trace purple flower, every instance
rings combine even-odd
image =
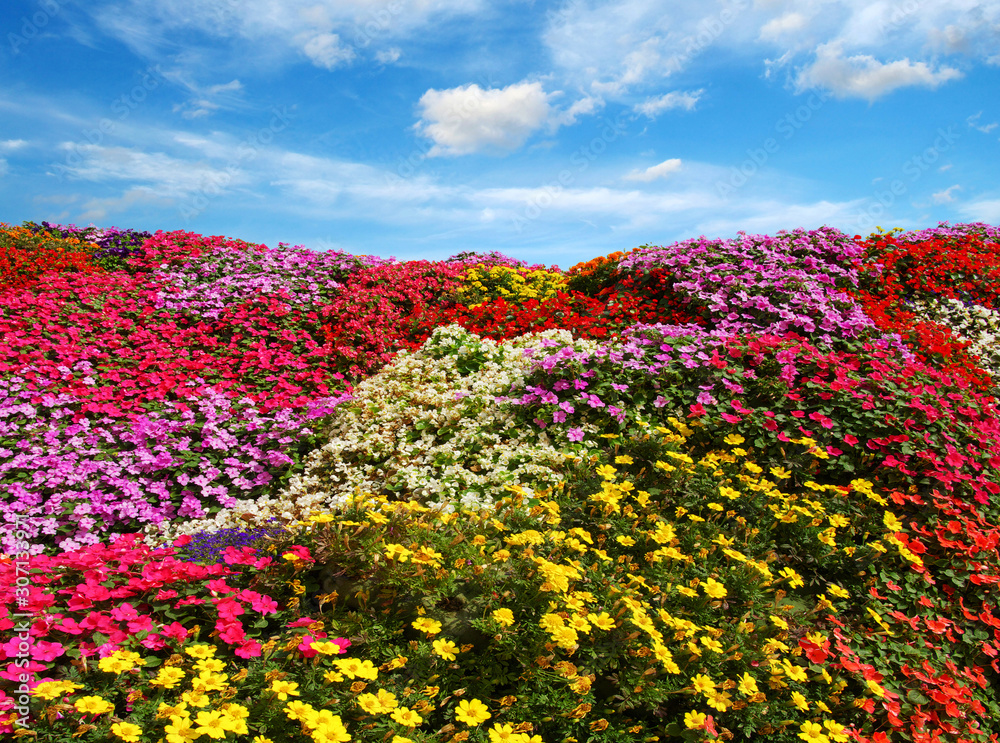
[[[578,442],[583,440],[584,436],[583,430],[580,428],[572,428],[567,431],[567,438],[571,441]]]

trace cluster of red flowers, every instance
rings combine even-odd
[[[429,315],[432,307],[441,306],[442,299],[460,286],[465,267],[457,263],[431,263],[424,260],[402,263],[390,263],[360,269],[349,277],[334,300],[320,309],[322,328],[326,341],[320,352],[329,357],[332,364],[352,377],[365,376],[375,372],[391,360],[395,352],[409,345],[412,339],[406,331],[409,317]]]
[[[907,302],[916,299],[934,300],[950,299],[978,304],[991,309],[1000,308],[1000,246],[980,233],[973,232],[967,234],[926,239],[913,242],[900,241],[891,233],[873,235],[865,242],[866,254],[858,262],[859,288],[849,292],[881,330],[898,334],[924,360],[933,360],[979,389],[988,389],[992,382],[990,375],[981,369],[967,351],[970,343],[956,336],[952,328],[940,323],[922,319],[908,307]]]
[[[75,238],[55,238],[47,232],[36,234],[22,227],[13,227],[0,222],[0,287],[18,288],[26,286],[48,272],[61,273],[65,272],[96,273],[104,270],[92,262],[93,252],[99,248],[96,244],[82,242]]]

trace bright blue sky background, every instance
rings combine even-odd
[[[828,225],[865,235],[879,226],[928,227],[943,221],[1000,223],[1000,0],[735,0],[730,2],[406,0],[7,0],[0,12],[0,218],[222,234],[274,246],[279,242],[409,259],[442,258],[466,250],[498,250],[520,259],[568,266],[612,251],[688,238]]]

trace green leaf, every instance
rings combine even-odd
[[[930,699],[916,690],[909,690],[906,695],[908,700],[914,704],[924,705],[930,703]]]

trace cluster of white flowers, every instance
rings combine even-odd
[[[416,353],[401,352],[388,367],[357,385],[352,402],[338,406],[324,435],[328,442],[305,457],[303,475],[291,477],[284,491],[252,501],[239,501],[210,520],[192,520],[174,527],[171,536],[263,523],[274,516],[286,522],[314,513],[334,511],[361,494],[395,494],[443,510],[488,508],[518,485],[526,490],[553,487],[562,480],[567,457],[538,427],[518,425],[517,418],[496,400],[521,383],[533,364],[524,350],[573,344],[569,330],[550,330],[498,344],[454,325],[438,329]]]
[[[978,305],[967,305],[955,299],[943,299],[938,301],[914,301],[909,305],[922,319],[937,322],[949,326],[960,339],[970,342],[969,352],[980,357],[980,366],[995,377],[1000,376],[1000,312]]]

